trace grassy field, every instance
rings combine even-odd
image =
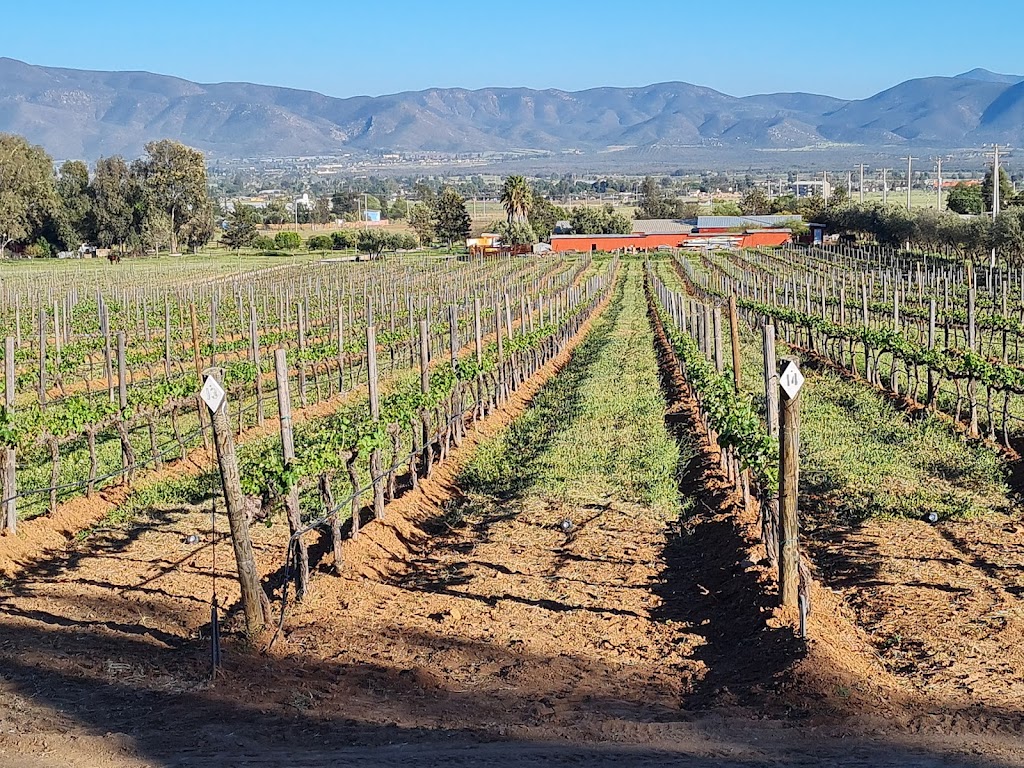
[[[679,445],[667,434],[663,421],[665,405],[659,386],[652,334],[645,312],[640,263],[625,264],[627,274],[614,302],[576,352],[570,365],[544,388],[533,405],[505,434],[481,447],[462,477],[462,484],[470,492],[497,500],[528,494],[567,504],[598,503],[611,498],[642,504],[664,516],[679,514],[680,502],[677,486],[677,468],[681,461]]]

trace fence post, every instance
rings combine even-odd
[[[429,363],[430,359],[429,338],[429,325],[427,319],[421,319],[419,323],[419,357],[421,394],[428,395],[430,388],[430,380]],[[420,416],[422,424],[423,466],[424,475],[429,476],[432,470],[433,458],[433,452],[430,440],[430,419],[428,409],[423,409]]]
[[[721,313],[720,307],[716,304],[712,311],[713,352],[715,366],[718,373],[724,372],[723,347]]]
[[[16,483],[16,449],[12,446],[6,446],[3,450],[3,524],[7,534],[12,535],[16,533],[17,521],[16,496],[17,492]],[[5,375],[5,406],[9,415],[13,412],[15,397],[16,376],[15,365],[15,347],[16,341],[14,337],[8,336],[5,341],[5,355],[4,359]]]
[[[39,367],[38,390],[38,397],[40,405],[45,409],[47,397],[47,371],[46,367],[47,363],[46,354],[47,330],[47,315],[45,309],[40,309],[38,315],[38,321],[39,325],[38,332],[39,346],[38,351]]]
[[[371,324],[366,327],[367,347],[367,363],[370,416],[372,421],[376,423],[380,418],[380,411],[378,383],[378,365],[376,345],[376,330],[375,325]],[[369,466],[373,490],[373,499],[374,515],[376,519],[383,519],[385,514],[384,485],[381,468],[380,448],[375,446],[371,452]]]
[[[275,370],[282,451],[282,456],[285,467],[294,464],[296,459],[295,455],[286,351],[279,347],[275,352]],[[297,560],[296,577],[297,600],[301,600],[307,592],[309,573],[307,543],[300,537],[295,540]],[[285,497],[285,507],[289,525],[290,534],[294,534],[302,528],[301,513],[297,486],[292,486]]]
[[[204,392],[211,392],[212,397],[200,395],[207,408],[211,403],[217,407],[211,407],[214,442],[222,482],[241,591],[241,597],[247,632],[251,636],[256,635],[266,624],[269,601],[260,583],[245,513],[238,464],[231,427],[227,417],[226,400],[220,379],[222,375],[219,369],[208,369],[203,372]],[[215,395],[219,389],[220,394],[219,403]]]
[[[194,366],[198,377],[202,380],[202,368],[195,303],[190,301],[189,306]],[[210,449],[209,438],[207,430],[207,420],[206,411],[201,401],[198,406],[200,429],[203,438],[204,448],[208,453]]]
[[[250,343],[250,351],[255,371],[255,378],[254,383],[255,389],[257,426],[263,426],[265,418],[264,410],[261,363],[259,351],[258,321],[255,304],[251,302],[249,327]]]
[[[741,378],[740,345],[738,323],[737,303],[735,294],[729,294],[728,305],[732,352],[732,360],[735,388],[737,392],[741,392]]]
[[[798,521],[800,400],[803,379],[796,360],[791,358],[786,360],[784,368],[780,376],[781,428],[779,485],[780,503],[779,568],[780,593],[782,605],[795,608],[798,604],[799,566]]]

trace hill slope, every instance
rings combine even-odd
[[[799,148],[832,141],[867,146],[914,145],[952,148],[994,140],[1018,143],[1024,140],[1024,125],[1019,119],[1022,91],[1014,77],[977,70],[952,78],[938,77],[907,81],[865,100],[850,101],[814,94],[780,93],[739,98],[682,81],[632,88],[599,88],[576,92],[519,88],[435,89],[376,97],[333,98],[314,92],[244,83],[201,84],[167,76],[138,72],[102,72],[42,67],[0,57],[0,130],[24,135],[59,158],[139,154],[146,141],[164,137],[175,138],[216,155],[237,157],[330,154],[386,150],[460,153],[505,152],[520,149],[593,153],[616,147],[633,147],[656,152],[688,147]]]

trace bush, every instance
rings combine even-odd
[[[332,233],[333,249],[338,250],[350,249],[356,247],[357,238],[356,234],[353,230],[343,229]]]
[[[280,250],[293,250],[301,248],[302,244],[302,237],[296,232],[283,231],[277,233],[274,238],[274,247]]]
[[[258,235],[252,240],[251,247],[258,250],[271,251],[277,249],[275,238],[265,235]]]
[[[54,256],[54,250],[50,243],[44,238],[40,237],[36,241],[25,248],[25,255],[32,258],[48,258]]]
[[[334,250],[334,239],[329,235],[316,235],[308,239],[306,246],[309,251],[315,251]]]

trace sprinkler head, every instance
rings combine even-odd
[[[930,524],[936,524],[939,520],[939,516],[936,512],[932,511],[925,514],[922,519],[926,522]]]
[[[185,543],[189,545],[194,545],[199,543],[200,537],[196,534],[190,534],[185,538]]]
[[[563,519],[559,524],[559,528],[565,533],[571,532],[573,528],[573,523],[568,519]]]

